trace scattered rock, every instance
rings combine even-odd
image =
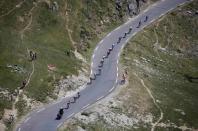
[[[49,71],[55,71],[56,70],[56,66],[52,64],[48,64],[47,66]]]
[[[27,71],[22,67],[21,66],[14,64],[16,65],[7,64],[7,68],[10,68],[11,73],[12,72],[25,73]]]
[[[85,72],[79,71],[79,75],[78,76],[72,75],[73,76],[68,76],[67,78],[60,80],[54,91],[54,94],[57,94],[58,98],[62,98],[63,97],[68,96],[68,97],[73,95],[77,93],[80,90],[84,89],[85,86],[84,86],[88,80],[88,78],[85,74]]]
[[[79,126],[77,127],[77,131],[86,131],[86,130]]]
[[[0,121],[0,129],[3,131],[5,131],[6,127],[4,123],[3,125]]]
[[[186,113],[181,109],[175,109],[173,110],[182,114],[180,115],[186,115]]]
[[[78,53],[76,49],[74,52],[75,57],[84,62],[85,63],[87,63],[86,59],[79,53]]]
[[[4,109],[4,112],[3,121],[7,123],[11,123],[15,121],[14,120],[16,119],[17,114],[17,110],[15,109],[12,110],[8,109]]]

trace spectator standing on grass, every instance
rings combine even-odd
[[[38,59],[37,58],[37,53],[35,51],[34,56],[34,60]]]

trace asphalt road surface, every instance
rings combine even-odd
[[[101,74],[97,76],[95,80],[93,80],[91,84],[87,85],[80,93],[80,98],[75,101],[77,102],[70,104],[69,109],[65,110],[61,120],[55,120],[57,113],[61,107],[66,107],[68,100],[72,100],[72,98],[64,98],[60,100],[55,103],[50,104],[38,110],[31,112],[21,124],[17,127],[16,131],[55,131],[65,121],[70,118],[74,115],[86,109],[89,105],[93,104],[106,96],[113,91],[116,87],[118,83],[118,65],[120,53],[127,42],[132,37],[138,32],[148,25],[168,12],[180,5],[190,0],[161,0],[153,5],[143,12],[134,18],[130,19],[129,21],[118,27],[106,36],[99,42],[94,51],[92,56],[91,71],[91,77],[93,74],[98,72],[98,64],[99,66],[103,56],[107,54],[108,49],[111,48],[112,44],[116,44],[108,57],[104,59],[103,67],[101,67]],[[125,33],[129,31],[130,26],[133,28],[130,34],[127,34],[125,38],[122,39],[118,45],[117,42],[119,37],[123,37]],[[139,21],[141,21],[141,25],[138,29],[137,26],[139,25]],[[145,23],[146,16],[148,16],[148,19]]]

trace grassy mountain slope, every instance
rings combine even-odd
[[[194,2],[181,9],[179,9],[168,15],[138,34],[127,46],[124,51],[123,55],[128,54],[125,56],[130,58],[130,60],[123,59],[124,64],[127,65],[128,70],[130,70],[131,74],[135,72],[142,79],[143,79],[155,98],[155,99],[159,101],[159,105],[163,111],[164,115],[162,122],[167,123],[170,121],[180,126],[184,125],[192,127],[198,128],[198,114],[196,110],[198,106],[197,102],[198,86],[198,53],[197,55],[198,47],[198,33],[196,29],[198,28],[198,17],[195,13],[198,9],[198,2]],[[159,115],[159,111],[156,111],[156,106],[153,112],[157,116]],[[192,14],[187,13],[190,10]],[[159,128],[158,130],[163,130],[163,128]]]
[[[122,67],[120,72],[124,73],[126,69],[128,72],[126,85],[120,87],[120,91],[113,99],[108,98],[97,105],[78,115],[73,119],[65,124],[65,128],[59,129],[66,131],[67,129],[71,130],[84,129],[88,131],[100,130],[104,131],[125,130],[132,130],[145,131],[153,129],[157,131],[167,131],[194,130],[198,129],[198,115],[197,111],[198,105],[197,101],[198,97],[198,53],[198,34],[197,30],[198,26],[198,15],[196,14],[198,3],[195,1],[183,7],[180,7],[152,24],[132,38],[123,51],[121,58]]]
[[[57,85],[58,81],[69,75],[75,74],[77,75],[82,66],[82,61],[76,58],[73,52],[78,51],[88,60],[90,59],[91,52],[101,37],[107,32],[127,19],[129,16],[127,9],[127,4],[131,2],[135,7],[133,11],[137,14],[139,11],[139,7],[137,7],[137,2],[141,7],[144,2],[134,0],[130,1],[124,0],[120,8],[116,9],[116,4],[114,0],[66,0],[18,0],[1,0],[0,3],[0,77],[0,120],[2,117],[5,109],[11,109],[19,96],[19,91],[29,97],[38,101],[46,102],[48,97],[55,98],[57,97],[53,94],[54,89],[54,85]],[[25,102],[23,99],[23,95],[21,95],[19,100],[16,104],[16,108],[20,109],[24,109]],[[36,60],[30,61],[30,50],[37,54]],[[25,87],[21,90],[18,89],[22,86],[23,81],[27,81]]]

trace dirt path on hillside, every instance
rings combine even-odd
[[[36,8],[37,4],[35,4],[31,9],[28,14],[29,17],[30,15],[30,18],[28,24],[20,31],[21,39],[21,40],[23,44],[24,37],[24,33],[28,30],[29,30],[32,23],[33,18],[32,13],[35,8]],[[35,64],[34,66],[34,61],[31,61],[32,65],[32,71],[27,79],[27,82],[25,86],[26,87],[29,85],[31,78],[34,73],[35,68],[34,70],[34,68]],[[28,48],[27,47],[27,52],[29,55],[29,51],[30,52]]]
[[[34,66],[34,61],[31,61],[32,65],[32,71],[29,76],[27,80],[27,82],[25,86],[25,87],[29,85],[31,78],[34,73],[35,67],[34,69],[35,64]],[[27,51],[29,54],[29,49],[27,47]]]
[[[24,0],[19,3],[14,7],[7,12],[1,15],[0,14],[0,18],[1,18],[8,15],[18,8],[22,7],[20,6],[26,1]]]
[[[198,129],[187,127],[187,125],[183,124],[185,125],[179,126],[178,126],[174,123],[168,122],[170,123],[166,123],[160,122],[162,123],[158,123],[157,127],[166,128],[172,128],[177,129],[183,131],[198,131]]]
[[[69,20],[68,13],[67,9],[68,11],[67,2],[65,2],[64,11],[65,11],[63,15],[63,17],[65,20],[65,28],[68,33],[69,38],[71,42],[74,47],[75,50],[74,53],[76,57],[77,58],[81,60],[85,63],[87,63],[86,59],[79,53],[77,52],[76,45],[77,43],[73,40],[72,35],[72,30],[70,30],[68,24],[69,26]]]
[[[139,80],[140,78],[140,81],[143,86],[146,90],[153,101],[154,105],[157,107],[160,112],[160,116],[156,122],[152,124],[152,126],[151,131],[154,131],[156,127],[163,118],[164,114],[161,108],[156,101],[156,100],[152,94],[152,92],[150,90],[145,84],[143,80],[144,79],[141,79],[135,72],[134,74]]]
[[[21,43],[23,44],[24,37],[24,33],[29,29],[30,29],[30,27],[32,23],[32,18],[33,20],[32,13],[33,11],[37,5],[38,4],[34,4],[34,5],[30,10],[28,13],[28,15],[30,18],[28,24],[20,31]],[[35,68],[34,61],[31,61],[32,66],[32,70],[30,74],[27,78],[26,81],[27,81],[24,88],[28,86],[31,80],[33,73],[34,75]],[[17,101],[18,103],[19,97],[18,95],[17,97],[14,103],[13,104],[12,110],[13,109],[14,110],[15,109],[15,105]],[[27,50],[27,54],[29,54],[29,50],[26,46]]]
[[[65,12],[64,16],[66,25],[65,23],[65,27],[68,33],[69,38],[73,46],[75,47],[76,43],[73,39],[71,33],[73,32],[69,29],[68,24],[69,26],[69,22],[68,13],[67,8],[68,10],[67,6],[67,2],[65,2],[65,7],[64,8]]]

